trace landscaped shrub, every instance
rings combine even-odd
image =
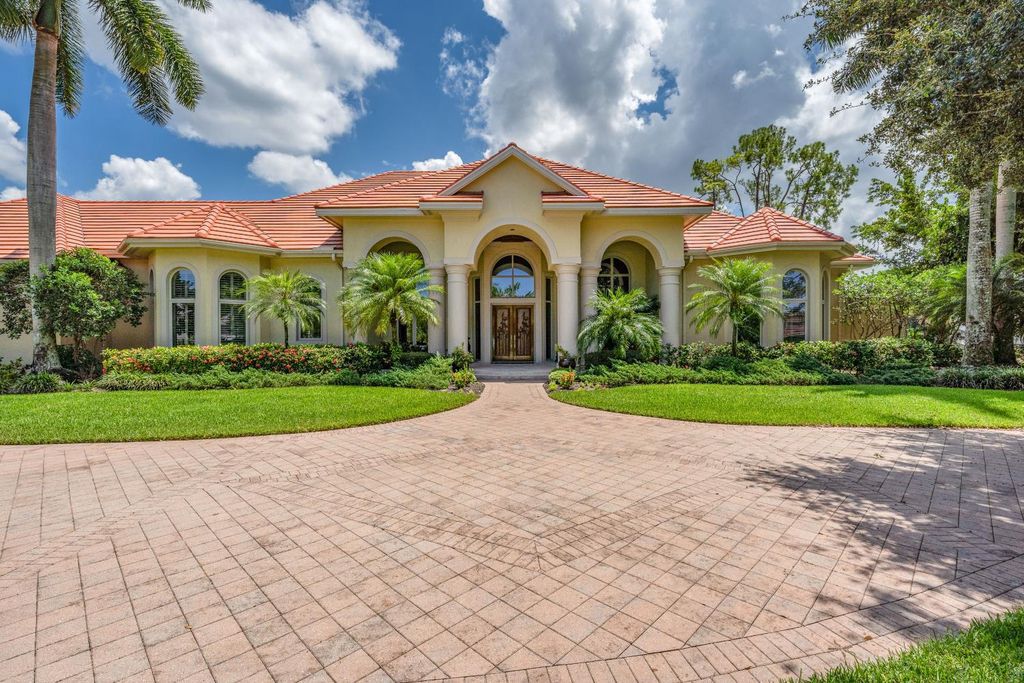
[[[549,373],[548,380],[549,384],[549,388],[571,389],[576,381],[576,371],[568,369],[555,369]]]
[[[233,372],[219,366],[204,373],[108,373],[92,384],[94,388],[111,391],[136,390],[183,390],[238,389],[306,386],[341,383],[334,380],[339,373],[280,373],[249,369],[239,372]]]
[[[452,370],[456,371],[469,369],[470,366],[475,359],[472,353],[466,350],[461,346],[457,346],[449,356]]]
[[[961,388],[994,389],[1024,391],[1024,368],[1001,366],[971,368],[963,367],[951,367],[938,370],[934,381],[937,386]]]
[[[94,378],[102,373],[102,364],[99,358],[86,348],[79,348],[77,362],[75,358],[74,347],[70,345],[58,345],[57,352],[62,368],[71,372],[83,379]]]
[[[32,394],[56,392],[64,390],[67,386],[65,382],[57,374],[46,372],[38,373],[27,373],[18,378],[8,389],[8,393],[15,394]]]
[[[404,367],[411,368],[417,367],[431,358],[433,354],[425,351],[406,351],[399,354],[398,364]]]
[[[11,388],[24,373],[24,368],[22,360],[18,359],[0,364],[0,393],[5,393]]]
[[[448,388],[452,381],[452,360],[439,356],[435,356],[416,368],[394,368],[380,372],[367,374],[362,379],[362,383],[367,386],[377,386],[428,389],[440,390]]]
[[[129,349],[108,349],[104,351],[104,372],[130,372],[199,374],[219,366],[235,372],[251,369],[285,373],[321,373],[347,369],[362,374],[381,371],[391,366],[391,349],[386,345],[371,346],[364,344],[354,344],[346,346],[302,345],[287,348],[278,344],[258,344],[249,346],[237,345],[160,347]]]
[[[477,381],[475,373],[470,369],[464,369],[462,370],[454,371],[452,374],[451,382],[454,387],[458,389],[465,389],[469,387]]]
[[[583,383],[610,387],[637,384],[711,383],[718,384],[783,385],[807,385],[850,384],[856,380],[849,374],[830,372],[810,372],[792,369],[783,359],[763,359],[749,363],[736,359],[732,362],[716,360],[705,361],[711,367],[687,368],[650,363],[619,363],[590,370],[577,378]]]
[[[930,367],[921,365],[908,361],[894,361],[889,364],[869,369],[860,377],[860,381],[867,384],[902,385],[930,386],[935,382],[936,371]]]

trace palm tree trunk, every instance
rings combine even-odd
[[[734,357],[738,356],[738,344],[739,326],[734,320],[732,324],[731,347],[731,352]]]
[[[27,177],[26,181],[29,225],[29,254],[30,276],[38,276],[45,267],[54,264],[56,253],[56,82],[58,38],[56,31],[58,10],[55,0],[44,0],[36,18],[37,29],[30,101],[27,143]],[[59,367],[55,337],[44,333],[39,317],[33,305],[32,324],[33,352],[33,367],[37,370],[47,370]]]
[[[967,262],[965,345],[963,364],[967,366],[991,365],[993,361],[992,330],[992,263],[990,214],[991,210],[991,183],[970,189],[969,212],[969,228]]]
[[[1000,163],[997,187],[995,218],[995,261],[999,261],[1013,253],[1014,249],[1014,238],[1016,219],[1016,189],[1008,185],[1006,175],[1009,170],[1009,164],[1005,161]]]
[[[284,347],[287,348],[289,347],[289,325],[286,319],[281,319],[284,327]]]

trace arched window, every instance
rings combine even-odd
[[[195,312],[196,284],[194,274],[189,269],[177,269],[171,276],[170,286],[172,346],[195,345]]]
[[[510,255],[502,258],[496,263],[492,272],[491,283],[491,296],[495,298],[527,298],[535,296],[535,280],[532,268],[529,263],[520,256]]]
[[[807,311],[807,277],[801,270],[788,270],[783,277],[782,295],[784,306],[784,317],[783,341],[789,342],[804,341],[807,337],[807,327],[806,323]]]
[[[246,316],[243,307],[245,303],[246,295],[245,287],[246,283],[244,276],[237,272],[229,271],[222,274],[219,281],[219,302],[220,344],[228,344],[232,343],[247,344],[247,331]]]
[[[829,327],[830,315],[830,287],[828,271],[822,273],[821,300],[821,339],[826,340],[830,339],[830,331]]]
[[[623,259],[615,257],[610,257],[602,260],[601,267],[598,277],[598,290],[607,290],[620,289],[624,291],[630,291],[630,274],[628,266]]]
[[[323,314],[321,311],[313,321],[305,322],[298,320],[296,322],[296,329],[298,332],[297,340],[302,343],[322,343],[324,340],[323,327]],[[325,298],[324,284],[320,282],[320,291],[321,301]]]

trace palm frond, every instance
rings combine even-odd
[[[16,43],[31,40],[33,26],[32,19],[33,12],[29,4],[20,0],[0,0],[0,40]]]
[[[251,278],[246,284],[248,299],[244,305],[245,314],[254,317],[269,316],[282,322],[286,330],[291,322],[296,320],[307,325],[314,323],[319,317],[324,309],[324,303],[321,297],[321,283],[315,279],[298,271],[269,272],[264,275]]]
[[[686,312],[694,312],[690,322],[698,332],[707,329],[712,336],[717,336],[726,322],[730,322],[735,330],[752,319],[761,320],[773,315],[782,315],[782,304],[769,263],[750,258],[718,261],[698,269],[698,276],[708,282],[692,284],[689,288],[695,292],[686,306]]]
[[[647,358],[656,354],[661,345],[662,327],[659,318],[645,312],[649,306],[649,301],[643,290],[638,289],[627,292],[620,289],[598,291],[591,300],[595,313],[582,321],[577,338],[577,346],[581,353],[597,350],[609,353],[613,358],[624,359],[631,352]]]
[[[410,324],[413,320],[438,324],[437,304],[428,294],[444,292],[442,287],[429,284],[429,276],[420,257],[416,254],[400,253],[374,253],[362,260],[355,268],[350,282],[344,286],[338,296],[338,301],[345,324],[351,328],[374,332],[383,337],[393,336],[397,324]]]
[[[60,28],[60,38],[57,51],[56,98],[67,116],[72,117],[78,113],[83,86],[83,77],[82,73],[85,56],[84,44],[77,2],[72,0],[61,3]]]

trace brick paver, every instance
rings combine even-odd
[[[414,680],[474,677],[489,681],[580,681],[773,680],[882,654],[1024,601],[1024,433],[1007,431],[782,428],[699,425],[590,411],[550,401],[536,384],[491,384],[476,403],[452,412],[387,425],[313,434],[162,443],[0,447],[0,678],[7,680]]]

